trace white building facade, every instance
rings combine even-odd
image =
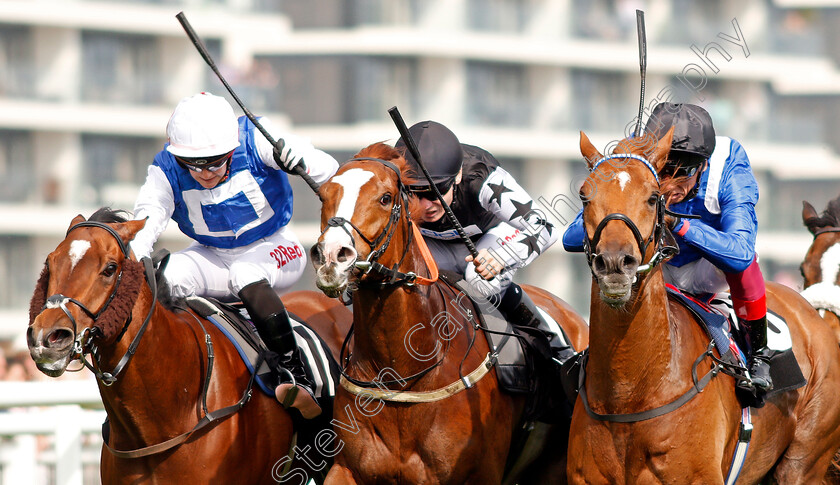
[[[800,220],[801,200],[810,200],[819,210],[840,193],[837,124],[833,122],[840,90],[838,8],[793,0],[748,0],[743,2],[671,0],[628,1],[620,0],[163,0],[135,1],[1,0],[0,13],[0,282],[0,340],[22,342],[30,295],[46,254],[61,240],[72,217],[106,205],[130,210],[149,163],[164,141],[165,124],[178,99],[199,91],[227,94],[182,31],[174,15],[183,10],[248,108],[312,139],[313,143],[343,161],[371,142],[393,141],[399,136],[386,111],[396,104],[409,124],[428,118],[447,124],[463,142],[486,147],[519,179],[561,231],[578,210],[577,189],[585,170],[578,151],[578,132],[583,129],[599,147],[622,137],[638,111],[639,72],[634,9],[646,10],[648,51],[647,104],[658,98],[698,103],[711,112],[718,132],[737,139],[747,148],[761,185],[759,251],[766,278],[800,283],[796,269],[811,239]],[[565,253],[559,242],[518,279],[550,289],[585,314],[589,304],[589,272],[581,255]],[[308,247],[317,236],[318,201],[301,181],[293,181],[298,199],[293,224]],[[173,223],[159,244],[175,251],[187,243]],[[313,289],[311,269],[297,287]]]

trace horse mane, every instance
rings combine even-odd
[[[120,209],[112,209],[109,207],[101,207],[92,214],[89,219],[91,221],[106,223],[123,223],[128,221],[128,212]]]
[[[805,221],[805,224],[812,233],[819,228],[826,227],[840,227],[840,196],[839,196],[828,203],[827,207],[820,216],[809,219]]]
[[[400,171],[400,177],[404,185],[409,185],[420,182],[411,167],[407,162],[404,156],[404,151],[381,142],[376,142],[364,148],[353,157],[356,158],[363,158],[361,157],[375,158],[393,163]],[[413,221],[418,222],[421,210],[418,198],[409,191],[408,204],[408,211]]]
[[[104,223],[123,223],[129,220],[129,212],[121,209],[113,209],[106,206],[98,209],[90,216],[89,220]],[[163,273],[158,276],[157,293],[157,301],[169,310],[173,310],[180,305],[180,300],[176,300],[172,295],[170,286]]]

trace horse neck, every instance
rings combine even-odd
[[[174,429],[179,429],[196,414],[198,398],[201,390],[201,380],[206,367],[202,350],[203,336],[196,335],[196,325],[191,325],[189,319],[181,319],[173,312],[157,304],[134,355],[119,375],[112,386],[99,385],[101,396],[115,435],[126,437],[138,447],[161,441]],[[140,330],[147,316],[152,300],[151,290],[144,285],[132,312],[132,321],[118,343],[104,347],[100,353],[100,370],[112,372],[126,353]]]
[[[407,346],[408,337],[412,348],[425,355],[442,344],[436,330],[432,325],[436,308],[439,313],[446,303],[443,296],[435,285],[418,285],[411,286],[399,285],[382,288],[362,286],[355,292],[353,302],[354,320],[354,357],[359,363],[373,371],[387,366],[404,376],[427,367],[432,360],[420,361]],[[408,239],[406,235],[409,229],[401,222],[401,229],[396,233],[387,252],[382,259],[382,264],[391,267],[402,258],[399,270],[404,273],[410,271],[422,276],[428,276],[429,271],[416,241],[412,241],[403,259],[402,254]]]
[[[597,284],[593,279],[590,314],[590,352],[586,373],[588,386],[586,390],[593,401],[603,402],[618,409],[627,409],[622,403],[638,400],[659,387],[668,375],[681,373],[682,367],[673,364],[678,358],[679,349],[674,346],[680,341],[675,334],[677,327],[670,322],[667,295],[661,271],[656,270],[641,279],[636,296],[621,309],[613,309],[601,301]]]

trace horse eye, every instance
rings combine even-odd
[[[392,199],[392,198],[391,194],[387,193],[383,195],[382,195],[379,201],[381,205],[387,205],[391,203]]]
[[[587,206],[588,205],[590,201],[588,197],[584,194],[581,192],[579,195],[579,197],[581,201],[583,206]]]
[[[109,262],[104,269],[101,274],[106,277],[110,277],[114,275],[116,271],[118,265],[114,262]]]
[[[653,206],[657,204],[659,197],[659,195],[657,194],[652,194],[649,198],[647,202],[649,205]]]

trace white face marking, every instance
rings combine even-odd
[[[622,192],[625,188],[627,183],[631,180],[631,176],[626,172],[622,171],[617,174],[617,176]]]
[[[375,173],[359,168],[353,168],[338,176],[333,177],[331,181],[337,183],[343,187],[343,195],[335,214],[335,217],[341,217],[350,221],[355,211],[355,207],[360,193],[361,187],[373,177]],[[337,227],[331,227],[324,233],[324,243],[328,246],[332,244],[341,244],[352,245],[352,241],[344,229]]]
[[[75,265],[79,262],[86,252],[91,246],[90,241],[80,240],[75,240],[70,244],[69,256],[71,263],[71,272]]]
[[[822,282],[833,284],[837,279],[838,273],[840,270],[840,242],[827,249],[823,254],[820,260],[820,264],[822,276]]]

